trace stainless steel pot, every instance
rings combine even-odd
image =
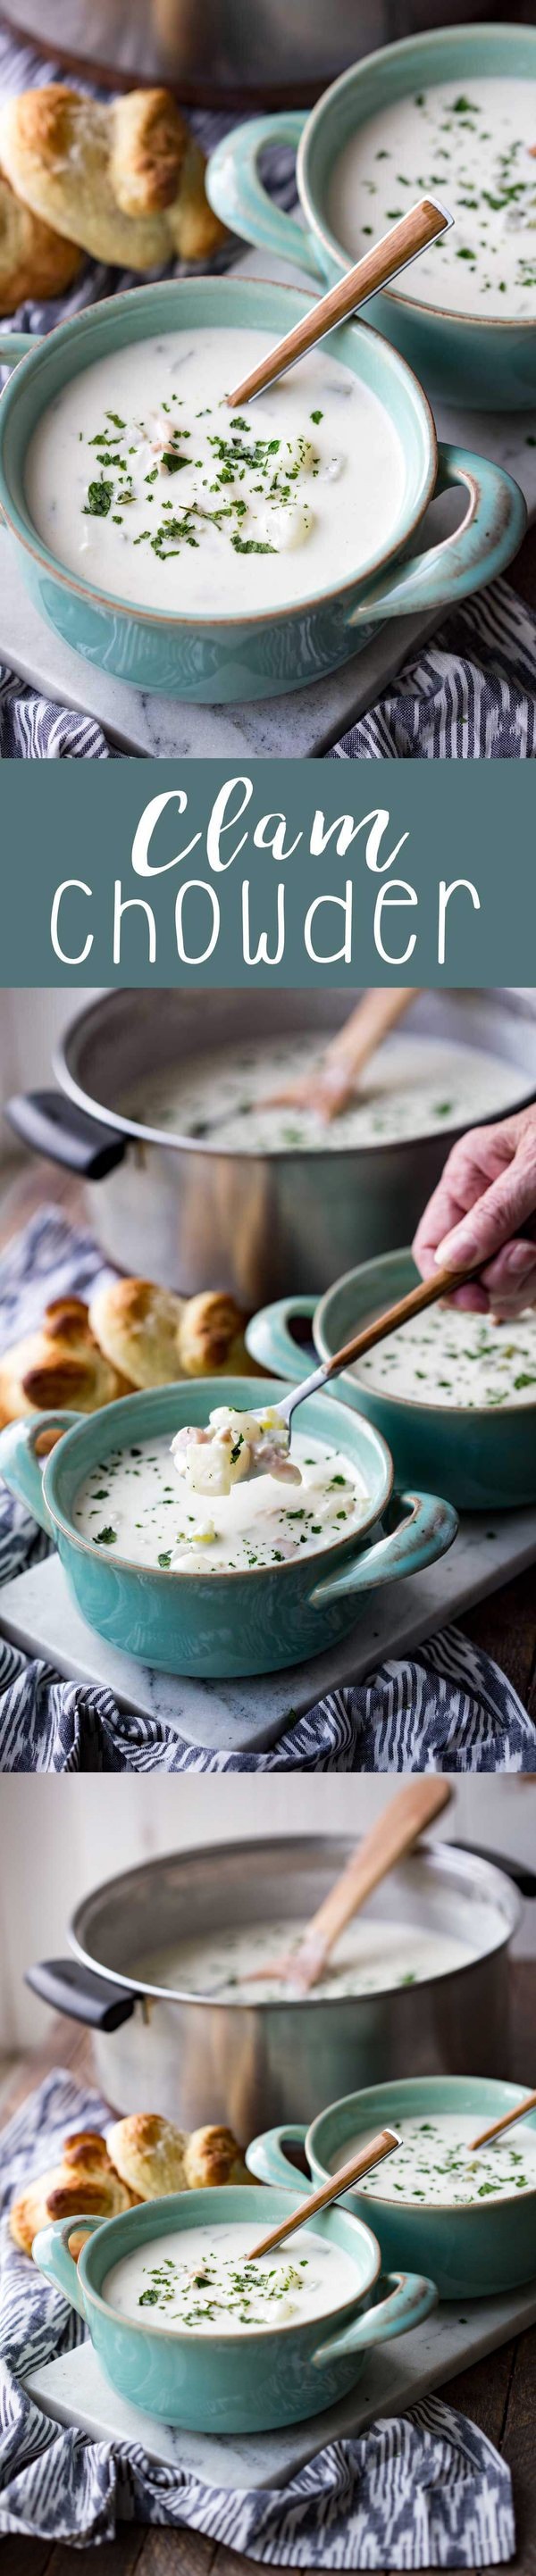
[[[536,1878],[507,1861],[499,1863],[442,1841],[430,1841],[392,1873],[368,1904],[370,1919],[414,1922],[466,1938],[474,1953],[468,1964],[422,1983],[364,1997],[243,2005],[200,2000],[152,1984],[146,1962],[182,1937],[254,1920],[257,1924],[291,1915],[302,1921],[316,1909],[349,1856],[355,1838],[327,1834],[231,1844],[177,1854],[141,1866],[90,1893],[77,1907],[69,1932],[74,1957],[30,1969],[29,1982],[45,2000],[93,2025],[97,2076],[106,2097],[120,2111],[159,2111],[187,2128],[223,2120],[244,2144],[262,2128],[288,2119],[308,2122],[324,2107],[352,2089],[400,2075],[442,2071],[506,2076],[509,2072],[508,1949],[521,1917],[520,1892],[536,1897]]]
[[[301,1029],[318,1029],[319,1046],[344,1020],[356,995],[347,991],[165,991],[112,992],[75,1015],[56,1053],[55,1068],[62,1091],[31,1094],[8,1103],[7,1116],[27,1143],[87,1177],[89,1215],[104,1253],[117,1267],[193,1294],[204,1288],[229,1288],[247,1312],[283,1294],[322,1292],[354,1265],[409,1241],[456,1132],[445,1119],[440,1134],[362,1149],[229,1154],[215,1145],[138,1125],[121,1107],[146,1069],[147,1078],[201,1050]],[[503,1057],[512,1067],[512,1109],[532,1097],[535,1080],[534,1026],[505,1005],[497,994],[437,991],[418,998],[411,1016],[411,1034],[468,1042]]]
[[[368,50],[425,28],[460,22],[465,15],[464,0],[331,0],[329,9],[319,0],[245,0],[205,0],[202,12],[189,0],[6,0],[4,15],[13,28],[62,65],[92,74],[108,85],[129,87],[133,82],[168,82],[186,104],[195,101],[206,105],[309,104],[332,78]],[[473,20],[504,14],[504,0],[472,0]],[[517,18],[528,15],[522,5],[511,13]]]

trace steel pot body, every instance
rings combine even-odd
[[[242,1923],[308,1918],[327,1893],[353,1847],[353,1837],[326,1835],[265,1839],[179,1853],[145,1864],[91,1892],[77,1907],[68,1933],[74,1958],[30,1970],[30,1982],[45,1999],[93,2024],[97,2075],[106,2097],[121,2111],[160,2111],[187,2128],[222,2120],[244,2144],[263,2128],[291,2119],[308,2122],[350,2089],[403,2076],[447,2072],[505,2076],[509,2067],[508,1949],[521,1917],[520,1896],[501,1866],[440,1841],[430,1841],[391,1875],[369,1903],[370,1923],[393,1920],[422,1925],[467,1939],[468,1964],[421,1983],[357,1997],[250,2005],[204,2001],[161,1985],[149,1963],[185,1938]]]
[[[319,1048],[346,1017],[356,995],[351,991],[214,991],[202,998],[194,991],[115,991],[77,1013],[57,1051],[55,1068],[63,1093],[12,1103],[13,1120],[28,1142],[87,1176],[89,1218],[106,1256],[120,1269],[177,1287],[186,1295],[225,1285],[249,1314],[266,1300],[291,1293],[317,1294],[355,1265],[409,1240],[457,1132],[446,1121],[435,1135],[362,1149],[236,1154],[137,1125],[124,1108],[143,1067],[148,1077],[202,1050],[317,1028]],[[497,994],[440,992],[417,999],[412,1012],[412,1034],[470,1043],[502,1057],[512,1065],[512,1110],[531,1097],[534,1089],[534,1028],[503,1005]]]
[[[323,0],[294,0],[290,9],[280,0],[233,0],[206,0],[202,15],[191,0],[8,0],[4,15],[14,30],[65,66],[92,74],[104,85],[129,87],[132,83],[169,83],[183,103],[233,107],[264,102],[273,107],[294,99],[300,105],[317,97],[324,84],[370,48],[430,25],[456,23],[464,14],[464,0],[332,0],[327,12]],[[472,19],[493,15],[490,0],[472,0]]]

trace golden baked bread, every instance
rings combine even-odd
[[[128,2116],[113,2125],[107,2133],[106,2144],[111,2161],[122,2180],[143,2200],[162,2197],[186,2189],[185,2156],[188,2141],[184,2132],[163,2116],[140,2113]]]
[[[76,1296],[54,1300],[45,1310],[42,1326],[6,1351],[0,1358],[0,1422],[5,1424],[35,1410],[72,1408],[83,1413],[98,1410],[129,1390],[129,1382],[112,1367],[99,1348],[91,1330],[88,1307]]]
[[[120,2179],[110,2160],[104,2138],[98,2132],[82,2131],[73,2134],[65,2140],[62,2162],[38,2177],[21,2191],[12,2205],[9,2217],[10,2234],[19,2249],[29,2255],[39,2229],[54,2220],[85,2215],[106,2218],[114,2216],[133,2204],[136,2196]]]
[[[223,2126],[207,2125],[190,2134],[186,2143],[185,2168],[186,2186],[189,2190],[248,2183],[253,2180],[245,2164],[242,2152],[229,2129]]]
[[[241,2150],[231,2132],[223,2126],[208,2125],[188,2135],[161,2115],[132,2114],[112,2126],[107,2133],[106,2144],[112,2162],[121,2178],[142,2199],[159,2198],[178,2191],[250,2181]]]
[[[179,1296],[144,1279],[127,1278],[106,1283],[96,1289],[89,1310],[91,1327],[101,1350],[112,1365],[125,1373],[137,1388],[165,1384],[183,1375],[179,1351],[179,1338],[184,1302]]]
[[[27,299],[45,301],[60,295],[69,287],[83,265],[80,248],[54,231],[17,197],[8,180],[0,175],[0,314],[11,315]]]
[[[243,1332],[244,1319],[231,1294],[221,1291],[205,1291],[189,1299],[184,1306],[180,1331],[180,1354],[183,1372],[187,1376],[200,1376],[256,1374],[255,1366],[246,1350]]]
[[[0,167],[21,199],[37,216],[99,261],[142,271],[162,266],[177,256],[186,261],[206,260],[224,238],[223,229],[207,203],[204,186],[205,160],[171,94],[164,89],[132,91],[109,103],[98,102],[61,83],[29,89],[5,101],[0,112]]]
[[[139,1388],[176,1381],[186,1377],[256,1374],[243,1338],[243,1317],[232,1296],[224,1291],[204,1291],[188,1300],[145,1279],[126,1278],[97,1287],[90,1306],[90,1322],[97,1341],[106,1358]]]

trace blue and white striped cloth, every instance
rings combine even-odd
[[[297,1770],[305,1772],[439,1770],[458,1772],[536,1771],[536,1729],[509,1681],[490,1658],[453,1627],[400,1661],[386,1660],[366,1682],[332,1691],[292,1726],[274,1747],[262,1754],[223,1752],[182,1742],[163,1720],[120,1711],[109,1689],[67,1681],[2,1638],[0,1588],[0,1771],[240,1771]],[[0,1260],[0,1349],[38,1325],[46,1302],[69,1292],[87,1296],[101,1270],[101,1257],[91,1237],[71,1229],[53,1206],[36,1216]],[[49,1542],[0,1485],[0,1586],[46,1554]]]
[[[432,2397],[399,2418],[379,2419],[359,2437],[331,2441],[285,2488],[234,2491],[206,2485],[189,2473],[151,2461],[140,2443],[96,2441],[50,2420],[28,2396],[22,2383],[40,2367],[77,2347],[85,2335],[81,2321],[14,2246],[8,2232],[7,2209],[20,2187],[58,2160],[65,2134],[80,2127],[105,2128],[109,2114],[97,2094],[81,2092],[62,2069],[54,2071],[15,2115],[2,2137],[0,2176],[1,2276],[0,2299],[0,2531],[80,2546],[111,2541],[124,2520],[190,2529],[265,2564],[367,2569],[483,2568],[508,2562],[516,2548],[510,2471],[485,2435],[464,2416]]]
[[[505,581],[499,581],[478,599],[456,609],[418,658],[409,660],[378,704],[345,735],[329,758],[532,758],[536,752],[536,618]],[[94,719],[51,703],[0,665],[0,758],[120,758]],[[65,299],[43,306],[25,304],[6,326],[41,333],[67,314],[137,282],[130,274],[88,263],[81,278]],[[0,92],[8,93],[61,76],[55,66],[38,62],[31,51],[0,30]],[[280,151],[271,155],[267,179],[279,204],[289,209],[296,203],[294,174],[288,152]],[[229,125],[229,118],[203,113],[191,118],[199,141],[208,155]],[[228,266],[237,248],[231,242],[211,264],[219,270]],[[176,263],[173,274],[186,274],[183,264]]]

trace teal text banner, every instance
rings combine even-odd
[[[199,763],[11,764],[0,771],[2,985],[232,986],[400,983],[467,986],[536,982],[536,783],[532,763],[353,763],[336,759],[324,762]]]

